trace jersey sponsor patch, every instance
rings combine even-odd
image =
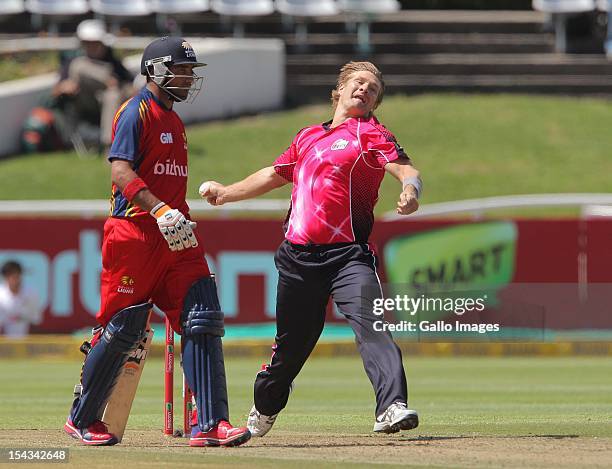
[[[134,286],[135,282],[133,278],[131,276],[125,275],[120,277],[120,284],[117,288],[117,292],[119,293],[130,294],[134,294]]]
[[[126,286],[135,284],[134,283],[134,279],[131,277],[126,275],[121,277],[121,283]]]
[[[153,171],[154,175],[164,175],[177,176],[188,177],[188,165],[178,165],[175,160],[170,161],[168,158],[165,162],[156,162]]]
[[[171,132],[164,132],[160,134],[160,142],[163,144],[172,144],[173,142],[173,136]]]
[[[346,140],[342,139],[338,139],[332,144],[331,149],[332,151],[341,150],[346,148],[349,142]]]

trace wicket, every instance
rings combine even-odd
[[[177,437],[182,436],[189,437],[191,433],[191,421],[193,410],[193,404],[192,393],[186,381],[184,374],[182,376],[183,423],[183,431],[178,430],[174,433],[174,371],[175,353],[174,332],[167,317],[165,323],[165,344],[164,389],[164,426],[163,430],[164,434]]]

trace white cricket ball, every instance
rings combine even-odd
[[[199,188],[199,193],[201,197],[205,197],[207,196],[210,189],[210,184],[209,182],[205,182],[201,184]]]

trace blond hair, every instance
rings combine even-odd
[[[331,93],[331,99],[334,110],[335,110],[338,104],[340,95],[339,90],[340,86],[345,85],[354,73],[362,71],[366,71],[372,73],[379,81],[381,86],[373,109],[375,109],[379,106],[383,99],[385,89],[385,85],[382,74],[376,66],[370,62],[365,61],[363,62],[358,62],[352,61],[347,63],[342,67],[338,76],[336,86]]]

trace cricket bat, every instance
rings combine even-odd
[[[110,432],[116,436],[119,442],[121,442],[127,423],[132,405],[140,379],[147,357],[153,337],[153,330],[148,326],[145,337],[138,345],[134,351],[130,353],[126,362],[123,367],[107,403],[101,420],[106,423]]]

